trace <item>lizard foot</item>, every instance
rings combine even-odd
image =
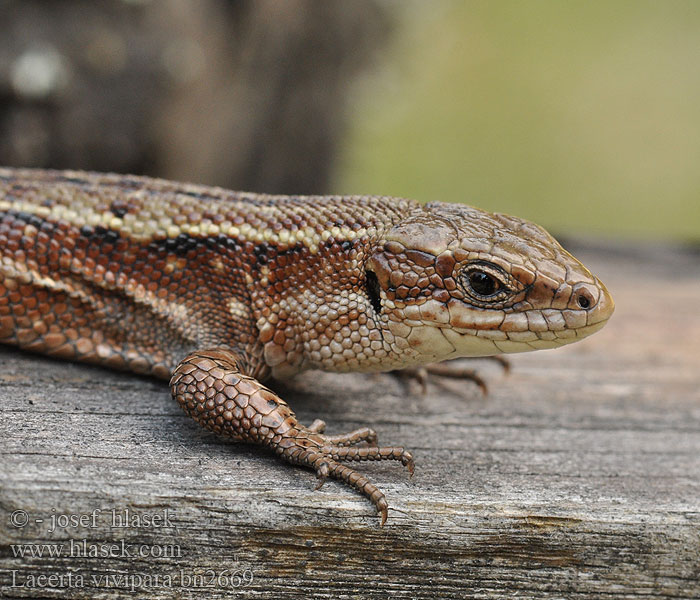
[[[170,382],[172,394],[187,414],[200,424],[216,433],[265,446],[290,463],[311,468],[316,472],[319,488],[329,476],[346,483],[367,497],[377,508],[382,526],[387,519],[388,505],[384,494],[362,474],[340,463],[351,461],[395,460],[401,462],[413,475],[414,463],[411,453],[400,447],[378,447],[376,431],[365,427],[341,435],[324,435],[325,423],[316,419],[309,428],[302,426],[286,402],[251,376],[244,374],[241,365],[246,363],[236,354],[224,348],[196,352],[186,357],[176,368]]]
[[[412,476],[414,471],[414,461],[411,454],[402,447],[352,446],[346,444],[356,444],[369,439],[376,440],[376,434],[369,428],[360,429],[345,435],[327,436],[316,433],[298,424],[284,436],[273,448],[279,456],[292,463],[312,468],[316,473],[318,481],[316,489],[321,488],[326,479],[330,477],[343,481],[367,497],[375,506],[380,515],[381,526],[385,523],[388,515],[388,505],[384,494],[365,476],[357,471],[340,463],[351,461],[366,461],[397,460],[407,467]]]
[[[428,381],[431,375],[437,380],[441,378],[452,379],[465,379],[474,382],[480,389],[485,397],[488,393],[488,387],[484,379],[473,369],[463,367],[455,364],[457,361],[461,362],[469,359],[459,359],[455,360],[450,360],[439,363],[433,363],[420,367],[413,367],[391,372],[401,378],[416,381],[420,386],[422,395],[427,394],[427,387]],[[483,360],[490,360],[499,364],[507,374],[510,370],[510,363],[506,358],[497,355],[493,356],[483,357]]]

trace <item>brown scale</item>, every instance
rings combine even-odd
[[[209,239],[182,234],[176,237],[140,235],[132,230],[90,225],[85,210],[112,213],[117,219],[144,208],[140,198],[121,198],[115,195],[147,189],[167,203],[170,184],[132,178],[117,189],[105,183],[116,179],[80,174],[67,177],[56,172],[9,171],[0,189],[0,198],[12,198],[19,207],[0,212],[0,247],[4,263],[0,273],[0,341],[45,354],[170,378],[173,394],[185,411],[206,427],[218,433],[266,445],[288,461],[315,469],[321,483],[328,475],[346,482],[369,497],[386,520],[387,504],[383,494],[365,478],[338,461],[393,459],[413,469],[411,456],[401,448],[376,447],[376,433],[365,428],[344,436],[324,436],[321,422],[308,429],[300,424],[284,401],[257,381],[271,371],[263,360],[263,342],[255,321],[268,317],[276,328],[269,340],[292,352],[296,338],[305,327],[278,305],[299,290],[318,273],[342,275],[334,281],[340,288],[357,286],[357,276],[347,277],[340,262],[327,273],[323,267],[337,258],[336,252],[353,257],[352,245],[325,239],[316,253],[298,241],[292,246],[241,239]],[[310,221],[304,214],[287,211],[281,222],[269,223],[251,213],[232,216],[215,190],[216,205],[209,211],[177,213],[172,221],[180,225],[207,217],[213,224],[228,217],[232,224],[297,231]],[[337,211],[317,229],[346,226],[354,232],[373,223],[361,215],[355,222],[349,211]],[[51,214],[52,202],[81,196],[84,210],[72,221]],[[44,206],[50,214],[32,213],[29,205]],[[266,205],[254,195],[252,205]],[[259,286],[266,272],[267,286]],[[219,368],[211,370],[213,356]],[[205,189],[200,200],[210,197]]]
[[[612,302],[603,285],[540,228],[515,218],[435,203],[423,207],[408,200],[374,197],[279,197],[241,193],[138,177],[0,168],[0,341],[45,354],[169,378],[173,396],[191,417],[216,433],[264,445],[289,462],[314,469],[321,485],[329,475],[350,485],[372,500],[385,523],[388,507],[384,494],[362,475],[341,463],[348,461],[397,460],[413,472],[413,457],[402,448],[378,447],[376,433],[367,427],[344,435],[324,435],[322,421],[303,427],[285,401],[261,383],[269,376],[286,377],[311,367],[334,371],[381,371],[410,368],[445,358],[526,350],[569,342],[600,328],[612,311]],[[493,302],[469,294],[468,270],[486,260],[508,293]]]

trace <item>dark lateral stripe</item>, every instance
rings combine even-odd
[[[30,224],[40,231],[50,235],[57,229],[63,230],[63,234],[83,239],[90,244],[117,246],[122,240],[141,248],[147,247],[149,251],[158,254],[172,254],[182,257],[205,248],[219,251],[223,249],[240,257],[247,255],[250,262],[259,267],[266,265],[276,257],[289,256],[299,257],[309,251],[309,247],[303,242],[297,242],[293,245],[270,241],[256,243],[248,239],[221,234],[213,235],[196,235],[181,233],[175,237],[142,237],[120,228],[112,228],[101,225],[94,226],[75,223],[50,215],[46,217],[24,211],[9,209],[0,212],[0,219],[9,230],[23,229],[24,224]],[[337,240],[330,238],[320,244],[320,250],[340,256],[347,254],[367,243],[367,238],[348,240]],[[127,209],[127,203],[116,199],[110,206],[112,214],[121,213]],[[66,225],[70,226],[74,233],[66,229]]]

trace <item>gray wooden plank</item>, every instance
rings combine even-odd
[[[512,357],[513,372],[506,377],[491,363],[479,363],[492,388],[488,398],[467,382],[433,382],[425,398],[389,375],[345,375],[309,373],[280,388],[305,423],[323,417],[332,433],[371,424],[385,444],[403,444],[413,450],[418,467],[412,480],[397,464],[374,464],[361,467],[385,491],[392,508],[387,525],[380,529],[370,503],[335,481],[314,492],[314,473],[282,465],[265,451],[220,439],[187,420],[161,382],[43,358],[0,347],[0,593],[7,598],[122,598],[133,592],[140,597],[379,598],[696,598],[700,595],[700,261],[694,252],[660,247],[590,246],[576,253],[607,283],[619,307],[609,326],[591,339],[562,349]],[[144,523],[121,529],[110,525],[110,511],[127,509],[142,519],[167,514],[166,528]],[[90,515],[98,509],[97,522],[50,530],[53,515]],[[80,556],[83,541],[105,551],[117,543],[111,557]],[[63,544],[61,557],[15,556],[19,552],[45,552]],[[26,511],[27,526],[12,527],[18,511]]]

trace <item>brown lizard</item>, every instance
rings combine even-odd
[[[401,447],[378,447],[376,433],[367,427],[343,435],[325,435],[323,421],[304,427],[284,400],[261,383],[270,377],[286,378],[306,369],[371,372],[408,368],[458,357],[483,356],[556,347],[581,339],[601,329],[615,308],[605,286],[540,227],[520,219],[467,206],[434,202],[423,205],[406,199],[366,196],[268,196],[132,176],[0,168],[0,342],[53,356],[170,379],[171,393],[189,416],[216,433],[268,447],[286,461],[314,469],[321,484],[329,475],[357,489],[374,503],[384,524],[388,507],[384,494],[362,474],[342,463],[349,461],[397,459],[413,473],[413,457]]]

